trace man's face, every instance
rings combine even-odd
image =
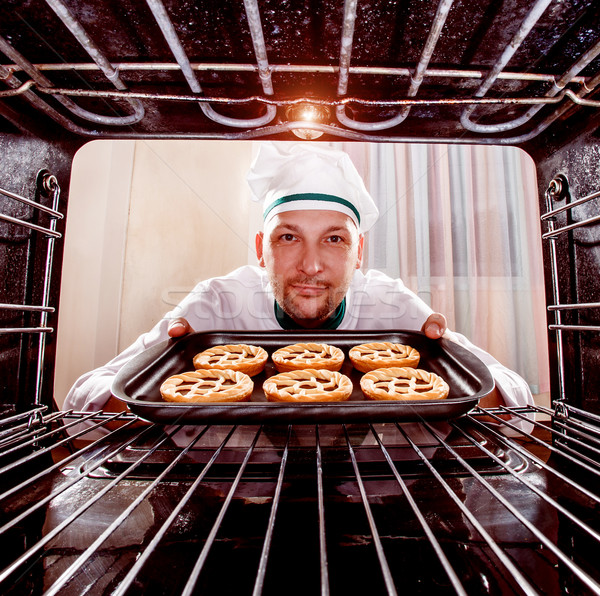
[[[317,327],[331,315],[344,298],[351,281],[354,270],[360,267],[362,259],[363,239],[351,218],[337,211],[307,210],[285,212],[276,215],[267,222],[264,233],[260,232],[256,238],[256,248],[259,261],[267,270],[276,300],[287,314],[300,325],[308,328]]]

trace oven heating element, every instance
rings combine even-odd
[[[94,15],[62,0],[45,0],[41,12],[61,33],[48,34],[45,23],[37,24],[17,6],[7,11],[5,28],[0,28],[0,52],[6,59],[0,70],[6,89],[0,92],[0,98],[18,98],[70,133],[84,138],[198,138],[253,139],[272,137],[300,129],[344,139],[370,141],[421,141],[459,143],[525,144],[571,113],[600,106],[594,94],[600,82],[600,41],[594,24],[599,15],[565,7],[551,0],[537,0],[518,13],[503,14],[503,9],[444,0],[428,8],[422,30],[413,33],[413,22],[397,22],[387,8],[349,0],[309,10],[301,21],[293,11],[252,0],[202,11],[196,7],[173,7],[157,0],[136,4],[133,14],[138,30],[126,20],[107,22],[120,16],[98,3]],[[297,105],[329,108],[331,116],[324,122],[288,121],[286,108]],[[456,31],[468,32],[479,20],[485,23],[493,12],[497,22],[470,46]],[[410,48],[412,64],[392,46],[370,41],[374,34],[380,40],[394,40],[400,30],[418,37],[405,39],[401,47]],[[40,40],[62,59],[55,62],[36,62]],[[322,40],[335,41],[336,51],[328,47],[312,59],[302,54]],[[280,38],[282,29],[294,38],[299,57],[293,56]],[[157,49],[138,50],[147,41],[141,31],[153,33]],[[225,26],[219,44],[211,44],[205,37]],[[170,103],[187,116],[170,123]],[[460,62],[474,52],[483,68]],[[153,53],[171,57],[172,61],[147,59]],[[108,55],[118,46],[124,47],[122,56]],[[493,42],[494,53],[477,54]],[[108,29],[119,43],[105,39]],[[556,60],[564,45],[566,60]],[[380,64],[369,63],[376,54]],[[35,40],[27,42],[33,28]],[[81,61],[82,51],[91,61]]]

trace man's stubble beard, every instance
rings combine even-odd
[[[298,322],[305,321],[320,323],[326,320],[335,310],[343,299],[345,292],[338,296],[331,293],[331,287],[327,284],[310,279],[294,280],[290,281],[288,285],[300,284],[317,285],[328,289],[329,291],[326,296],[326,301],[318,306],[315,310],[311,309],[307,314],[306,309],[302,310],[297,306],[294,300],[298,294],[292,290],[286,293],[284,283],[272,278],[271,283],[275,298],[284,311],[293,319]],[[310,299],[302,298],[301,300],[306,304]]]

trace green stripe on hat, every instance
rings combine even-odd
[[[263,214],[265,220],[267,216],[275,207],[285,203],[297,201],[316,201],[333,202],[341,204],[350,209],[356,216],[358,222],[360,225],[360,214],[356,207],[350,202],[338,196],[320,193],[297,193],[299,194],[288,195],[280,198],[272,202]]]

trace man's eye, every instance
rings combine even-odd
[[[289,242],[293,241],[295,237],[293,234],[287,233],[288,234],[283,234],[280,238],[282,241]]]
[[[333,235],[328,238],[328,242],[333,243],[339,243],[343,241],[342,237],[337,235]]]

